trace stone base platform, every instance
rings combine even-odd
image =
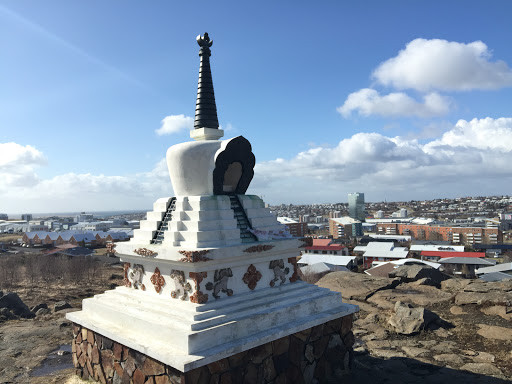
[[[161,384],[167,383],[178,384],[243,383],[310,383],[315,381],[324,382],[332,380],[342,384],[344,374],[350,368],[354,338],[352,331],[353,313],[345,316],[281,338],[194,369],[185,373],[151,358],[140,352],[129,348],[77,324],[73,326],[72,356],[77,375],[85,379],[90,379],[105,383]]]

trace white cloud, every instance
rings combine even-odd
[[[408,43],[404,49],[399,52],[397,56],[387,60],[379,65],[372,76],[380,84],[398,89],[413,89],[425,92],[435,89],[447,91],[465,91],[475,89],[496,89],[512,85],[512,70],[503,60],[491,61],[492,54],[487,45],[480,41],[476,41],[468,44],[437,39],[430,40],[418,38]]]
[[[441,137],[426,144],[421,144],[416,140],[398,137],[391,138],[377,133],[360,133],[341,141],[335,148],[314,148],[300,153],[292,159],[278,159],[261,163],[256,166],[255,179],[249,192],[270,197],[268,202],[332,202],[345,201],[347,193],[353,190],[365,191],[370,200],[407,200],[448,196],[489,195],[509,192],[512,176],[509,165],[512,161],[512,118],[493,118],[469,121],[461,120]]]
[[[483,150],[498,150],[507,152],[512,150],[512,118],[503,118],[493,119],[488,117],[483,119],[474,119],[470,121],[463,120],[459,120],[456,124],[454,128],[444,134],[440,139],[433,142],[429,145],[434,147],[443,145],[455,147],[466,147],[477,148]]]
[[[333,147],[315,147],[299,153],[291,159],[278,158],[256,164],[255,176],[248,193],[263,195],[266,201],[271,203],[292,202],[335,202],[346,201],[346,193],[357,189],[365,192],[368,200],[404,200],[469,195],[489,195],[509,193],[512,182],[510,167],[512,160],[512,118],[460,120],[451,127],[438,132],[438,137],[424,144],[408,137],[390,137],[377,133],[359,133],[343,140]],[[3,152],[2,163],[4,167],[0,169],[0,212],[28,211],[37,212],[52,211],[105,210],[149,208],[156,198],[173,195],[165,159],[161,159],[150,171],[128,175],[101,175],[68,173],[41,180],[35,172],[36,168],[45,161],[43,154],[33,147],[10,144],[10,157]],[[25,172],[18,173],[21,166]]]
[[[162,124],[160,128],[155,131],[158,135],[174,134],[182,131],[191,130],[193,129],[194,120],[192,117],[186,116],[183,113],[179,115],[171,115],[164,118],[161,122]]]
[[[430,93],[424,96],[422,102],[418,102],[403,92],[391,93],[387,95],[380,95],[378,91],[369,88],[365,88],[350,94],[342,106],[337,108],[337,111],[345,117],[350,117],[353,111],[363,116],[378,115],[388,117],[398,117],[402,116],[415,117],[431,117],[447,114],[450,108],[451,100],[436,93]]]
[[[41,152],[29,145],[25,146],[12,142],[8,143],[0,143],[0,171],[14,167],[32,165],[42,165],[46,163],[46,160]]]
[[[46,159],[40,151],[29,145],[23,146],[19,144],[11,142],[12,143],[0,143],[0,193],[4,190],[14,187],[28,187],[36,185],[39,180],[34,170],[40,166],[46,164]]]
[[[115,175],[101,175],[69,173],[58,175],[48,179],[41,179],[36,173],[38,166],[46,164],[46,160],[43,154],[32,146],[24,146],[14,143],[0,143],[0,212],[30,211],[35,212],[56,212],[84,210],[111,210],[150,207],[153,201],[160,197],[173,195],[172,189],[168,173],[165,158],[159,161],[151,171],[136,174],[119,176]]]

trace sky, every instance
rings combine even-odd
[[[219,121],[227,139],[241,134],[251,142],[256,159],[255,176],[247,193],[259,195],[269,204],[346,202],[348,192],[365,192],[366,201],[402,201],[454,197],[509,194],[512,183],[512,51],[510,47],[512,2],[502,1],[278,1],[243,2],[239,1],[129,1],[0,0],[0,212],[7,213],[150,209],[155,199],[174,195],[165,160],[167,147],[190,140],[189,132],[193,125],[199,61],[196,36],[207,31],[213,41],[211,63]]]

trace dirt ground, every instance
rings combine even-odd
[[[90,281],[85,280],[78,284],[61,281],[49,284],[38,284],[32,287],[30,283],[24,279],[17,282],[15,286],[9,288],[8,292],[16,292],[29,308],[42,303],[47,304],[52,313],[31,319],[10,320],[0,323],[0,383],[65,383],[74,376],[71,360],[71,355],[65,351],[69,348],[72,338],[71,323],[65,319],[65,313],[80,310],[83,299],[98,294],[122,284],[122,266],[118,264],[112,264],[117,258],[109,258],[110,263],[97,261],[100,265],[95,274],[95,278]],[[73,307],[54,313],[54,304],[60,301],[66,301]],[[63,356],[59,356],[56,352],[59,348],[65,350]],[[8,291],[4,288],[4,293]]]

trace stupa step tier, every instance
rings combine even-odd
[[[314,326],[356,311],[358,307],[342,303],[341,294],[299,281],[294,283],[233,296],[223,300],[209,302],[203,305],[193,304],[184,306],[181,300],[175,301],[168,297],[160,296],[154,297],[146,295],[144,291],[121,287],[89,299],[84,300],[82,312],[68,313],[69,319],[129,347],[142,351],[149,356],[174,367],[183,372],[233,354]],[[103,314],[99,320],[97,313]]]
[[[196,248],[204,248],[235,245],[257,240],[250,230],[265,233],[277,233],[285,230],[259,197],[250,195],[212,195],[210,196],[199,196],[168,198],[160,199],[155,202],[153,211],[147,213],[147,219],[141,222],[140,229],[135,230],[133,242],[140,244],[163,244],[172,246]]]

